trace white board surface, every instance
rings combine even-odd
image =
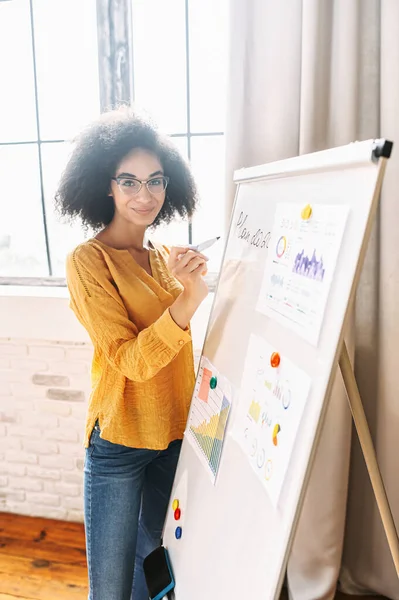
[[[207,600],[278,599],[289,551],[334,373],[349,301],[359,273],[359,261],[364,251],[364,239],[376,202],[376,190],[381,184],[383,159],[372,161],[373,140],[240,171],[236,173],[237,194],[219,280],[203,350],[203,359],[214,367],[231,386],[231,405],[218,472],[214,483],[187,434],[183,444],[164,532],[164,544],[169,550],[176,581],[176,600]],[[283,321],[259,310],[259,301],[276,228],[276,215],[284,204],[294,205],[300,215],[304,206],[311,205],[316,212],[329,205],[346,214],[343,235],[338,251],[317,339],[309,339]],[[282,371],[294,373],[293,378],[304,390],[309,380],[309,390],[296,417],[299,423],[284,460],[284,474],[273,492],[257,473],[238,438],[248,397],[248,381],[251,365],[248,355],[256,345],[255,338],[280,354]],[[179,499],[181,517],[178,522],[174,519],[172,501]],[[182,530],[181,538],[176,540],[175,531],[178,525]],[[287,429],[292,434],[294,425]]]

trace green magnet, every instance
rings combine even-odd
[[[210,387],[211,389],[215,389],[217,385],[217,376],[216,378],[215,376],[210,379]]]

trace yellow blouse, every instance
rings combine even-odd
[[[67,281],[70,294],[70,306],[90,336],[94,346],[92,369],[92,387],[86,423],[85,446],[88,447],[90,434],[98,418],[102,437],[111,442],[131,447],[164,450],[172,440],[182,439],[195,382],[192,343],[190,328],[183,330],[173,321],[168,308],[181,293],[182,287],[167,269],[167,250],[165,246],[150,249],[150,262],[153,278],[136,262],[128,250],[112,249],[94,238],[77,247],[67,258]]]

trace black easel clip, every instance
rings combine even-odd
[[[380,139],[376,139],[373,146],[372,155],[373,160],[377,162],[379,158],[390,158],[393,146],[393,142],[382,138]]]

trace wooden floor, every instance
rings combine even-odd
[[[82,525],[38,518],[32,518],[0,513],[0,600],[74,600],[87,600],[87,578],[84,533]]]
[[[0,513],[0,600],[87,600],[87,574],[83,525],[78,524]],[[336,600],[343,600],[348,597],[338,594]],[[366,600],[374,600],[369,595]],[[282,600],[287,597],[283,593]],[[355,600],[361,600],[359,596]]]

